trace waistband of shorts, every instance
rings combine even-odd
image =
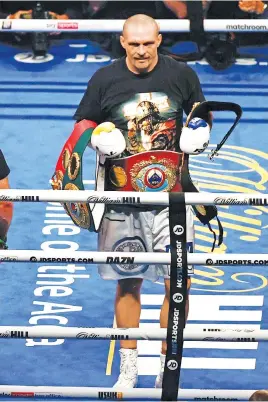
[[[163,210],[167,208],[168,207],[160,205],[162,206],[157,205],[151,206],[136,206],[130,205],[132,206],[124,205],[107,205],[106,210],[108,212],[112,210],[116,212],[119,212],[130,213],[134,211],[137,212],[144,212],[159,211]]]

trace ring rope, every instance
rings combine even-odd
[[[30,262],[34,263],[39,262],[45,263],[46,262],[60,263],[73,262],[84,264],[109,264],[113,263],[130,265],[129,264],[171,264],[171,253],[165,252],[158,252],[157,254],[152,252],[107,252],[97,251],[93,252],[89,251],[73,251],[57,250],[53,251],[27,250],[10,250],[0,250],[0,262],[6,262],[10,263],[21,262]],[[212,266],[217,265],[225,266],[232,265],[246,265],[250,266],[255,265],[268,266],[268,254],[239,254],[227,253],[223,254],[209,253],[187,253],[187,260],[190,265],[208,265]]]
[[[57,21],[42,19],[18,19],[10,20],[0,19],[0,27],[4,30],[11,32],[73,32],[122,32],[123,25],[125,21],[124,19],[90,20],[86,19],[76,20],[57,20]],[[241,32],[260,32],[264,33],[268,31],[268,24],[267,19],[260,19],[256,20],[248,19],[233,20],[225,19],[221,20],[213,19],[209,20],[205,18],[204,23],[204,32],[228,32],[232,31]],[[160,32],[190,32],[190,20],[166,19],[156,20],[160,27]]]
[[[169,194],[160,193],[157,202],[152,198],[154,194],[137,193],[133,192],[128,193],[112,192],[78,191],[64,191],[48,190],[0,190],[0,201],[43,202],[49,201],[58,202],[80,202],[114,204],[145,204],[169,205]],[[124,339],[166,339],[168,329],[139,330],[131,328],[127,329],[99,328],[61,328],[54,326],[16,327],[0,327],[0,338],[50,338],[101,339],[119,340]],[[15,386],[8,386],[2,385],[0,389],[0,396],[19,397],[38,397],[60,398],[119,399],[123,400],[148,398],[162,400],[163,396],[163,390],[153,389],[132,389],[119,391],[114,388],[57,387]],[[161,263],[161,258],[166,259],[165,263],[170,264],[172,254],[162,253],[134,253],[72,252],[69,257],[64,253],[58,251],[47,253],[35,250],[3,250],[0,255],[0,261],[15,262],[13,261],[45,262],[49,258],[57,260],[52,262],[62,262],[63,258],[80,259],[82,263],[111,263],[117,257],[122,264],[121,258],[129,258],[125,263],[131,264],[138,263],[153,262]],[[268,330],[224,328],[218,329],[204,328],[190,331],[186,327],[183,333],[183,340],[246,342],[268,341]],[[184,205],[210,205],[250,205],[259,206],[268,205],[268,194],[255,194],[185,193],[183,199]],[[268,265],[268,254],[259,255],[251,254],[224,254],[224,260],[222,255],[189,253],[187,259],[188,264],[215,265],[229,265],[233,263],[237,265]],[[247,400],[255,390],[183,390],[179,389],[176,393],[176,400]]]
[[[69,327],[65,328],[51,325],[38,325],[33,327],[27,326],[0,326],[0,338],[25,339],[31,339],[35,338],[46,339],[52,338],[63,339],[92,340],[166,340],[167,329],[163,328],[115,328]],[[231,328],[226,327],[218,328],[203,327],[198,329],[188,328],[186,324],[183,337],[184,341],[199,341],[244,342],[249,342],[268,341],[268,330],[241,328],[235,325]]]
[[[154,193],[136,192],[104,191],[82,190],[36,190],[6,189],[0,189],[0,202],[81,202],[109,204],[142,205],[156,205],[169,206],[169,193],[165,192],[159,192],[156,197]],[[260,193],[182,193],[185,197],[185,205],[241,205],[268,206],[268,194]]]
[[[28,398],[39,397],[52,399],[53,397],[58,399],[63,398],[84,398],[93,399],[134,400],[143,400],[145,399],[160,400],[161,394],[161,389],[147,388],[122,389],[95,387],[69,387],[47,386],[12,386],[0,385],[0,396],[15,397],[23,397]],[[213,400],[229,400],[248,401],[249,398],[255,390],[218,390],[196,389],[179,389],[177,400]]]

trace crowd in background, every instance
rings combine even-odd
[[[160,52],[171,55],[181,61],[191,61],[205,58],[214,69],[222,70],[233,64],[238,54],[237,50],[240,46],[268,44],[268,34],[264,32],[252,32],[248,34],[231,33],[205,33],[203,27],[203,19],[249,19],[268,18],[268,1],[255,0],[225,1],[208,0],[198,1],[178,1],[174,0],[152,1],[101,1],[0,1],[0,19],[29,19],[33,18],[50,19],[125,19],[136,14],[146,14],[157,19],[190,19],[191,33],[165,33]],[[49,48],[49,43],[53,40],[65,38],[68,34],[49,35],[45,33],[35,34],[11,33],[3,30],[0,35],[0,40],[16,46],[27,48],[31,47],[35,56],[44,56]],[[104,51],[108,52],[113,58],[118,58],[124,54],[119,42],[119,35],[107,33],[91,33],[78,34],[82,37],[98,43]],[[169,50],[173,44],[190,40],[197,45],[197,51],[186,55],[174,54]]]
[[[44,9],[49,12],[51,18],[65,19],[98,18],[126,18],[136,13],[145,13],[155,18],[176,18],[183,19],[188,17],[187,6],[187,1],[166,0],[160,1],[101,1],[42,1]],[[254,18],[258,17],[265,18],[268,11],[266,5],[267,2],[259,0],[255,1],[244,0],[236,1],[228,1],[228,6],[225,1],[220,1],[202,0],[203,14],[205,18],[222,19],[233,19]],[[36,4],[36,1],[0,1],[0,18],[31,18],[32,11]]]

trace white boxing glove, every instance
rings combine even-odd
[[[125,150],[126,146],[126,142],[123,134],[120,130],[116,128],[114,124],[110,122],[105,122],[100,124],[93,130],[91,138],[91,145],[94,150],[96,150],[98,154],[107,158],[112,158],[118,156]]]
[[[210,126],[202,119],[197,117],[190,120],[187,127],[183,127],[180,138],[180,147],[181,151],[190,154],[199,154],[203,152],[207,147],[209,143],[210,137]]]

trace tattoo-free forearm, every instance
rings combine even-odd
[[[12,219],[13,211],[13,204],[9,202],[0,202],[0,239],[5,239]]]

